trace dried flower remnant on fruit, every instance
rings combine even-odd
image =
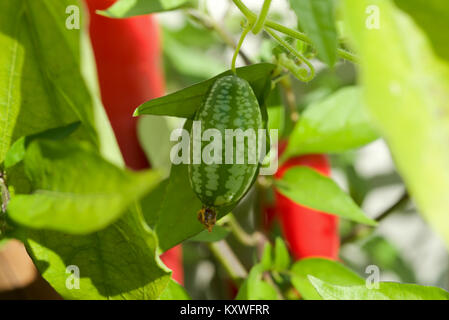
[[[203,206],[203,207],[198,213],[198,219],[206,228],[209,232],[211,232],[216,222],[216,213],[215,209]]]

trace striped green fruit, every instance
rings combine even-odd
[[[190,151],[191,159],[189,167],[189,175],[192,188],[203,204],[203,208],[199,213],[198,218],[211,232],[216,216],[215,209],[221,207],[232,205],[240,200],[249,189],[258,170],[259,158],[259,129],[263,128],[262,116],[257,99],[248,81],[233,75],[220,78],[213,84],[203,104],[196,112],[190,138]]]

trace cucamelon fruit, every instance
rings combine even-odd
[[[190,137],[190,151],[189,178],[193,190],[203,204],[203,208],[199,211],[198,218],[210,232],[216,220],[216,209],[222,207],[231,205],[239,201],[249,189],[258,171],[260,147],[261,143],[259,139],[262,134],[258,131],[263,128],[262,114],[256,97],[249,83],[245,80],[234,75],[220,77],[213,85],[200,108],[195,112],[193,128]],[[216,147],[211,147],[213,142]]]

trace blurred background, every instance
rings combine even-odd
[[[341,248],[339,258],[361,275],[366,276],[365,270],[368,265],[377,265],[380,270],[381,281],[397,281],[449,288],[449,255],[440,238],[430,229],[417,212],[413,202],[403,197],[405,192],[403,183],[395,170],[394,162],[384,141],[378,140],[358,150],[337,156],[331,155],[332,176],[339,185],[348,192],[370,217],[374,218],[387,211],[391,211],[373,233],[354,233],[353,223],[340,220]],[[163,56],[167,93],[206,79],[228,69],[234,51],[229,44],[237,41],[240,34],[242,15],[229,0],[199,0],[197,9],[158,14],[157,18],[160,24],[163,42]],[[0,299],[43,299],[59,297],[37,273],[21,244],[16,241],[0,241]],[[230,286],[222,284],[226,276],[220,265],[216,264],[205,244],[193,241],[183,243],[183,258],[186,288],[193,299],[219,299],[229,297]],[[307,85],[291,78],[298,111],[311,103],[324,98],[342,87],[355,84],[357,75],[352,63],[340,62],[331,72],[314,59],[317,77]],[[139,138],[153,166],[169,170],[169,147],[165,142],[171,131],[182,123],[179,119],[148,116],[140,119]],[[262,33],[256,36],[250,33],[241,49],[250,62],[271,61],[272,52],[277,45]],[[233,213],[246,231],[259,228],[266,212],[251,205],[255,192],[251,192]],[[296,19],[286,0],[273,0],[269,16],[287,26],[296,27]],[[230,234],[227,239],[245,265],[252,266],[255,249],[238,246]],[[288,131],[288,117],[283,113],[276,118],[281,129]],[[282,233],[278,224],[275,220],[268,237],[273,239]],[[245,4],[255,11],[259,10],[260,0],[245,0]],[[244,66],[246,62],[240,55],[237,61],[238,66]],[[151,135],[151,130],[157,131],[158,135]],[[285,103],[286,96],[280,99]]]

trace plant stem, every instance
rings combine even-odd
[[[245,16],[248,20],[248,21],[253,23],[256,21],[257,17],[252,11],[247,8],[241,0],[233,0],[234,3]]]
[[[185,11],[191,18],[199,23],[207,29],[215,31],[224,43],[230,47],[235,50],[237,46],[231,36],[215,20],[201,12],[194,9],[190,9]],[[242,49],[240,49],[239,54],[244,61],[246,65],[252,64],[251,59],[246,55]]]
[[[0,189],[2,204],[1,209],[2,213],[5,213],[7,208],[8,202],[9,204],[10,196],[9,191],[6,182],[5,175],[4,173],[0,171]]]
[[[264,25],[268,28],[272,29],[287,35],[291,37],[305,42],[314,45],[308,36],[298,31],[284,26],[268,19],[266,19]],[[241,0],[233,0],[234,3],[245,16],[249,21],[254,21],[257,19],[257,15],[250,10],[243,4]],[[357,63],[358,61],[357,57],[353,54],[339,47],[337,50],[338,55],[342,58],[352,62]]]
[[[227,223],[230,228],[232,232],[239,242],[247,246],[254,246],[258,245],[260,241],[263,241],[263,235],[259,232],[255,232],[251,234],[248,234],[240,225],[235,218],[231,212],[230,214],[223,218],[225,223]]]
[[[299,119],[299,114],[297,110],[296,101],[296,97],[289,78],[285,78],[280,81],[280,84],[283,89],[284,90],[287,104],[290,114],[291,121],[295,124]]]
[[[392,213],[399,210],[405,206],[408,202],[410,199],[408,192],[404,192],[404,193],[398,201],[387,209],[375,219],[378,223],[379,222],[383,220]]]
[[[231,66],[231,70],[232,70],[235,75],[236,73],[236,65],[235,67],[237,57],[241,47],[243,43],[245,38],[252,28],[251,22],[250,24],[248,21],[248,24],[243,31],[240,38],[235,50],[232,60]]]
[[[313,66],[305,57],[286,41],[284,40],[273,31],[271,29],[267,28],[264,30],[277,41],[300,61],[305,63],[308,67],[310,71],[309,75],[307,76],[295,75],[301,80],[305,82],[307,82],[313,79],[315,75],[315,70]],[[292,71],[294,70],[289,70]]]
[[[259,33],[262,29],[266,20],[271,3],[272,0],[264,0],[264,2],[262,8],[262,9],[256,22],[252,31],[255,34]]]
[[[208,244],[209,248],[215,257],[220,263],[224,268],[231,278],[236,284],[240,284],[241,280],[247,277],[248,273],[240,261],[236,256],[225,240],[222,240],[217,242],[213,242]]]
[[[410,198],[409,193],[405,192],[398,201],[391,206],[382,213],[376,218],[374,220],[378,222],[383,220],[391,214],[399,210],[405,206],[408,202]],[[357,225],[350,234],[344,237],[341,242],[342,245],[353,241],[357,239],[362,235],[367,232],[368,232],[374,228],[363,225]]]

